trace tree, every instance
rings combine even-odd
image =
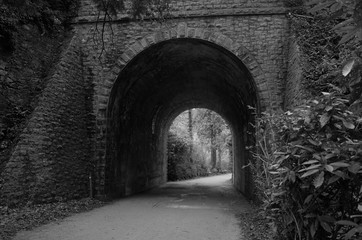
[[[186,112],[188,112],[188,127],[189,139],[192,144],[190,144],[190,160],[192,163],[192,159],[193,143],[193,124],[192,113],[192,109],[190,109]]]
[[[198,136],[204,143],[209,145],[211,162],[211,167],[213,168],[220,169],[221,164],[221,160],[223,151],[227,149],[229,140],[231,137],[230,129],[221,116],[214,112],[208,109],[198,109],[195,115],[194,126]]]

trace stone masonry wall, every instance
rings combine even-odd
[[[8,46],[0,46],[0,174],[4,166],[8,160],[13,146],[16,142],[16,137],[22,130],[25,122],[28,116],[36,106],[39,95],[43,89],[50,71],[58,59],[61,50],[60,46],[64,37],[64,33],[55,33],[42,35],[38,27],[31,25],[24,25],[13,34],[12,40],[15,47],[9,50]]]
[[[190,36],[197,39],[197,33],[210,34],[205,40],[225,36],[235,44],[244,48],[247,55],[238,57],[245,60],[245,64],[254,74],[256,85],[260,87],[258,95],[263,96],[261,104],[263,108],[278,108],[283,107],[285,83],[287,72],[287,55],[289,47],[289,22],[285,15],[286,10],[280,0],[210,0],[187,0],[182,2],[174,0],[171,6],[171,17],[161,23],[147,19],[140,21],[131,19],[129,13],[122,14],[110,25],[106,23],[103,37],[101,33],[101,24],[96,24],[97,11],[92,0],[83,0],[78,17],[74,22],[75,34],[64,51],[54,72],[49,79],[40,99],[15,148],[5,170],[0,177],[3,181],[0,199],[4,204],[22,204],[28,202],[45,202],[86,196],[88,189],[88,177],[96,167],[97,192],[101,194],[104,177],[107,126],[106,111],[112,85],[120,72],[120,63],[130,56],[135,56],[143,47],[132,45],[143,39],[147,47],[158,42],[160,36],[156,34],[165,31],[183,37],[188,37],[188,29],[194,29]],[[222,47],[228,44],[219,39],[213,39]],[[178,26],[185,26],[186,32],[182,33],[183,28]]]
[[[171,0],[166,13],[173,17],[186,17],[202,15],[204,16],[232,14],[254,14],[278,13],[285,12],[284,1],[280,0],[205,0]],[[78,21],[93,21],[97,19],[98,11],[93,0],[82,0],[80,10],[78,16]],[[115,19],[132,18],[131,13],[131,2],[126,0],[125,9],[122,13],[118,14]]]
[[[78,38],[72,37],[67,47],[63,52],[54,72],[48,81],[37,106],[31,116],[1,176],[3,184],[0,190],[2,204],[13,205],[24,204],[30,202],[45,202],[84,197],[88,192],[88,177],[90,172],[92,153],[90,139],[91,132],[89,128],[91,119],[88,114],[92,94],[91,90],[83,77],[82,61]]]
[[[202,29],[212,34],[220,33],[246,49],[256,61],[263,73],[263,78],[258,80],[257,85],[265,85],[269,87],[258,94],[270,96],[261,103],[263,108],[269,107],[278,108],[283,107],[286,73],[287,75],[287,56],[289,45],[289,23],[285,14],[279,13],[273,14],[263,14],[257,15],[239,14],[220,16],[215,15],[179,18],[172,19],[162,23],[151,21],[126,21],[114,22],[111,29],[107,24],[104,39],[104,51],[102,51],[98,24],[98,32],[93,22],[79,22],[75,25],[82,41],[82,49],[85,54],[84,66],[87,70],[84,77],[92,78],[95,86],[94,105],[93,112],[97,120],[97,137],[96,156],[98,173],[97,179],[102,182],[96,185],[102,185],[104,180],[105,153],[106,119],[107,104],[110,92],[110,87],[120,72],[114,71],[114,67],[122,58],[122,53],[132,56],[139,51],[130,50],[132,45],[144,38],[149,39],[150,45],[154,44],[153,34],[167,30],[177,29],[178,24],[186,24],[188,28]]]
[[[287,72],[287,61],[286,57],[289,45],[288,28],[288,19],[283,15],[266,15],[264,16],[237,16],[206,18],[193,18],[174,20],[161,24],[149,21],[140,22],[136,21],[128,23],[118,23],[112,25],[113,35],[107,27],[104,38],[105,40],[105,50],[102,54],[101,43],[93,41],[100,38],[93,24],[81,24],[77,25],[79,36],[82,40],[82,47],[83,51],[86,55],[84,65],[89,71],[85,74],[90,74],[94,80],[95,88],[95,97],[94,106],[95,114],[105,113],[106,105],[100,104],[101,100],[108,97],[109,91],[105,87],[110,80],[112,83],[119,73],[113,73],[111,70],[124,52],[128,50],[135,42],[158,31],[162,31],[165,29],[175,29],[179,23],[185,23],[190,28],[198,28],[206,30],[212,33],[219,33],[225,35],[238,44],[242,46],[250,52],[259,64],[265,76],[263,81],[268,82],[270,87],[268,90],[273,96],[273,102],[267,102],[275,107],[279,107],[283,105],[283,97],[285,80]]]

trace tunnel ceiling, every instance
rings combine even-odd
[[[256,105],[256,95],[251,78],[247,69],[236,56],[222,48],[210,43],[200,40],[178,39],[159,43],[146,50],[133,59],[122,72],[112,90],[112,95],[110,102],[117,110],[112,114],[128,115],[133,113],[138,115],[142,113],[144,118],[153,118],[156,113],[164,118],[169,118],[185,109],[193,107],[206,107],[218,112],[230,121],[235,112],[244,113],[246,105]]]

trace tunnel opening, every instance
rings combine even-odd
[[[174,181],[191,179],[199,177],[203,177],[218,174],[232,173],[233,167],[232,131],[228,123],[217,113],[209,109],[201,108],[191,108],[181,113],[173,120],[168,132],[167,149],[167,181]]]
[[[120,197],[144,191],[159,185],[167,181],[167,141],[168,131],[174,118],[186,110],[192,108],[206,108],[212,110],[223,116],[233,130],[233,175],[233,185],[247,196],[251,193],[251,173],[246,169],[242,167],[248,163],[250,153],[247,147],[253,139],[253,133],[249,123],[253,122],[254,112],[250,108],[258,108],[258,92],[252,76],[248,69],[239,58],[229,51],[218,45],[201,39],[179,38],[165,41],[152,45],[137,55],[123,68],[114,84],[111,92],[107,109],[107,130],[105,176],[105,194],[111,197]]]

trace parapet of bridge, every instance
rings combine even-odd
[[[146,190],[165,182],[167,167],[166,145],[168,128],[178,114],[188,108],[207,107],[221,114],[232,127],[234,151],[234,185],[247,196],[252,194],[252,177],[247,168],[242,167],[248,163],[251,154],[247,148],[254,142],[253,129],[249,123],[253,122],[255,111],[282,108],[284,100],[288,74],[293,76],[293,69],[288,72],[289,40],[289,23],[287,17],[287,9],[280,0],[197,0],[171,1],[170,16],[161,22],[150,19],[136,20],[124,13],[106,23],[102,36],[102,22],[97,22],[97,9],[91,0],[84,0],[74,24],[73,35],[63,52],[54,72],[49,78],[47,85],[1,177],[3,181],[1,196],[4,203],[45,202],[88,196],[90,185],[95,195],[118,197]]]

